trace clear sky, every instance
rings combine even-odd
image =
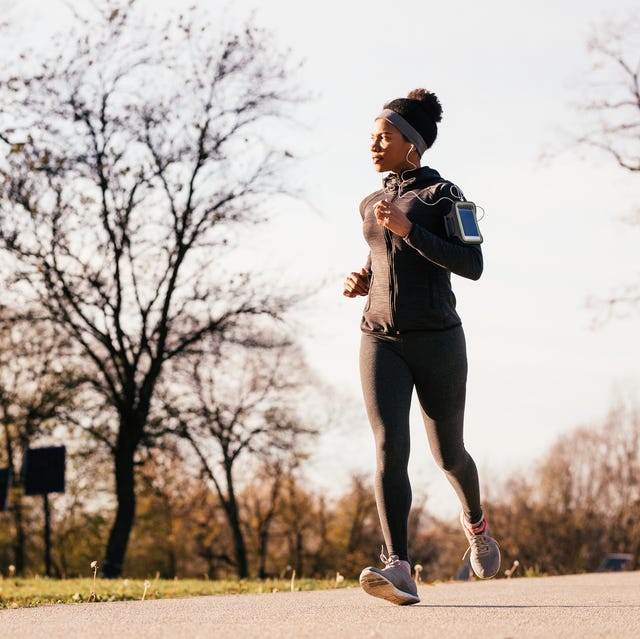
[[[356,403],[321,440],[310,466],[319,485],[339,490],[352,471],[373,472],[373,445],[361,404],[357,363],[360,316],[364,299],[350,300],[340,294],[345,274],[363,265],[367,250],[361,235],[358,204],[365,195],[379,187],[381,177],[372,170],[368,151],[370,126],[384,103],[420,86],[437,92],[445,109],[438,140],[422,160],[462,187],[467,197],[483,207],[485,272],[479,283],[452,278],[467,336],[470,367],[468,391],[466,440],[489,496],[493,480],[527,468],[543,455],[558,436],[579,425],[600,423],[618,394],[639,395],[640,343],[637,333],[638,315],[593,329],[588,297],[604,296],[639,277],[638,243],[640,228],[624,226],[619,218],[637,211],[640,193],[638,178],[617,168],[607,156],[576,149],[569,141],[572,133],[581,133],[584,115],[576,106],[588,98],[591,63],[586,44],[593,29],[608,20],[640,13],[638,0],[543,0],[520,3],[509,0],[472,0],[381,2],[259,0],[235,0],[228,10],[239,17],[255,10],[255,22],[274,32],[276,46],[290,47],[292,56],[305,62],[299,77],[300,88],[315,96],[298,113],[305,125],[292,132],[292,142],[302,156],[292,181],[304,187],[315,211],[302,203],[290,204],[274,227],[273,250],[266,264],[293,279],[324,282],[299,316],[304,343],[316,371]],[[417,413],[413,420],[411,473],[415,491],[429,496],[428,505],[436,515],[453,516],[457,510],[454,495],[432,461]],[[199,4],[215,13],[223,3],[204,1],[175,2],[144,0],[151,8]],[[48,3],[27,0],[24,5],[47,7]]]
[[[639,177],[624,173],[606,157],[572,147],[570,133],[581,133],[582,113],[575,107],[589,96],[587,41],[595,26],[640,12],[639,2],[565,0],[518,3],[507,0],[430,2],[291,2],[276,0],[257,6],[256,17],[306,62],[302,79],[319,96],[309,108],[311,130],[302,136],[310,155],[303,163],[310,197],[322,216],[310,217],[301,209],[295,219],[296,259],[287,261],[297,273],[318,272],[329,278],[306,317],[306,342],[315,367],[352,397],[359,399],[357,356],[362,301],[340,297],[343,275],[363,264],[367,250],[360,233],[359,199],[379,187],[379,176],[371,168],[368,149],[370,128],[383,103],[416,87],[427,87],[439,95],[445,110],[438,141],[422,160],[459,184],[468,198],[483,206],[485,271],[479,283],[452,278],[467,336],[470,366],[466,434],[467,446],[477,462],[488,495],[492,479],[533,466],[560,434],[580,425],[600,422],[619,393],[636,394],[640,389],[640,345],[636,317],[594,329],[587,298],[606,295],[640,275],[637,245],[640,229],[624,226],[618,219],[637,210],[640,193]],[[356,410],[325,439],[320,475],[332,482],[354,467],[367,472],[373,468],[373,446],[365,417]],[[417,412],[413,417],[411,473],[415,490],[427,494],[435,514],[454,515],[458,507],[450,487],[432,463]],[[259,5],[243,0],[235,8]],[[541,160],[551,150],[554,158]]]

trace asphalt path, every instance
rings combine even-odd
[[[250,639],[347,638],[382,639],[424,637],[428,638],[521,639],[535,638],[554,639],[577,638],[638,639],[640,635],[640,571],[539,578],[518,578],[478,582],[458,582],[419,586],[421,604],[400,607],[369,596],[356,587],[326,591],[217,596],[128,602],[53,605],[37,608],[0,611],[0,637],[35,639],[157,639],[200,639],[211,638]]]

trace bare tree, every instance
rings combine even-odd
[[[107,0],[84,7],[92,14],[75,16],[75,32],[56,39],[46,60],[24,55],[2,71],[0,132],[7,156],[0,165],[0,243],[11,269],[6,292],[18,303],[38,304],[40,319],[55,323],[77,347],[87,380],[112,411],[113,419],[99,433],[113,454],[118,505],[102,566],[105,577],[119,576],[135,514],[134,465],[142,444],[149,443],[149,417],[166,364],[195,349],[207,334],[240,341],[262,329],[251,324],[280,318],[291,302],[291,296],[275,293],[228,260],[233,242],[253,224],[263,222],[266,196],[282,192],[277,175],[290,154],[266,140],[269,128],[295,99],[288,85],[289,65],[286,52],[279,53],[265,33],[250,25],[235,32],[219,33],[197,12],[171,18],[163,25],[154,25],[140,13],[136,0]]]
[[[588,46],[593,63],[589,79],[589,94],[582,107],[585,114],[584,130],[578,137],[578,142],[607,154],[618,166],[636,176],[640,173],[640,20],[636,14],[624,22],[612,22],[604,24],[591,37]],[[626,314],[640,305],[640,286],[634,281],[621,287],[605,300],[599,300],[593,303],[605,320],[616,314]],[[640,208],[634,202],[635,210],[630,212],[628,222],[637,225],[640,221]]]
[[[233,537],[236,569],[239,577],[244,579],[249,573],[246,542],[242,524],[241,505],[238,497],[239,467],[250,477],[265,463],[279,469],[278,460],[299,458],[301,454],[301,437],[315,434],[309,413],[302,418],[300,414],[304,402],[302,389],[308,377],[301,363],[301,354],[290,346],[284,345],[240,351],[232,346],[217,349],[207,357],[202,354],[194,359],[190,367],[185,370],[184,385],[174,387],[177,396],[170,396],[165,406],[171,431],[178,433],[189,443],[201,463],[205,478],[210,482],[224,510]],[[280,492],[278,481],[273,490]]]
[[[267,567],[270,559],[270,543],[272,539],[272,532],[277,522],[278,508],[280,504],[283,485],[286,481],[286,474],[289,470],[281,458],[266,462],[254,475],[254,481],[243,492],[242,497],[247,515],[245,521],[245,527],[249,546],[253,545],[253,553],[257,565],[256,572],[259,579],[265,579],[269,577],[270,573]]]
[[[589,145],[606,153],[624,170],[640,173],[640,21],[636,15],[622,23],[607,23],[591,36],[588,45],[593,64],[590,80],[591,91],[584,108],[589,116],[588,129],[579,139],[581,143]]]

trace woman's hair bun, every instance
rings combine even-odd
[[[441,121],[443,112],[441,103],[435,94],[422,88],[418,88],[409,92],[407,98],[421,102],[422,106],[426,109],[436,123]]]

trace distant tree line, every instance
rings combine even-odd
[[[263,458],[247,456],[236,468],[241,479],[235,489],[238,524],[229,519],[228,508],[189,445],[177,438],[153,449],[137,469],[137,514],[123,571],[126,576],[145,577],[150,575],[215,578],[291,576],[333,578],[337,573],[355,579],[364,566],[377,562],[382,541],[369,477],[355,476],[340,495],[326,496],[304,476],[305,455]],[[518,575],[565,574],[597,570],[607,553],[627,553],[633,556],[630,568],[640,568],[640,409],[631,403],[615,405],[601,425],[579,428],[561,437],[540,462],[509,478],[485,505],[503,552],[503,573],[519,561]],[[73,490],[54,499],[53,562],[57,576],[83,575],[104,546],[115,505],[109,491],[104,453],[84,454],[73,460]],[[427,498],[415,502],[410,521],[413,542],[410,551],[413,563],[420,564],[422,581],[453,579],[461,571],[466,544],[455,521],[445,521],[429,512]],[[20,501],[24,543],[22,571],[25,575],[42,572],[42,503],[27,498]],[[15,544],[16,522],[13,512],[0,514],[0,570],[7,575],[8,565],[16,565]],[[243,537],[243,554],[238,553],[237,533]]]
[[[596,570],[608,553],[627,553],[633,556],[631,567],[640,569],[640,411],[637,404],[620,402],[612,408],[604,422],[596,427],[583,427],[561,437],[542,462],[527,475],[513,478],[505,485],[501,498],[490,504],[492,526],[496,527],[507,563],[517,559],[530,572],[549,574],[563,574]]]

